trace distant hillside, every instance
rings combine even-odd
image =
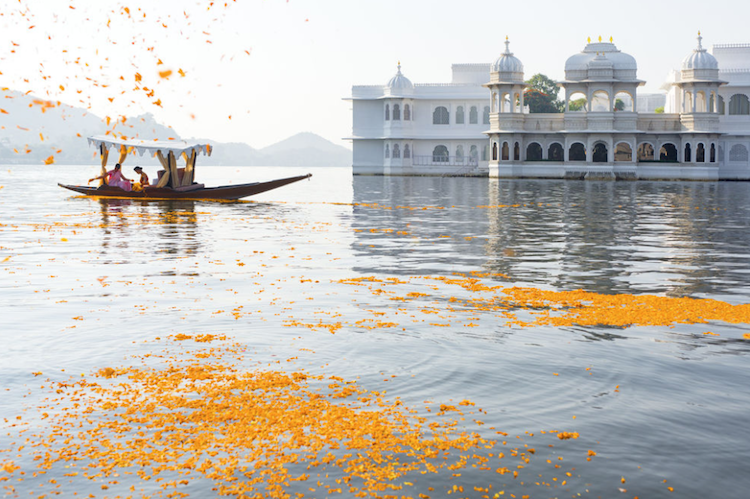
[[[95,151],[87,145],[86,137],[101,134],[106,128],[104,119],[83,109],[12,91],[0,92],[0,164],[41,164],[52,154],[56,164],[97,164],[99,160]],[[199,139],[214,145],[211,158],[201,158],[199,162],[203,164],[224,166],[351,166],[351,151],[312,133],[304,132],[259,150],[244,143],[221,143],[208,139]],[[128,137],[182,139],[172,128],[157,123],[153,115],[149,113],[130,118],[116,125],[115,130]],[[158,166],[158,160],[145,156],[133,158],[132,163],[147,166]]]
[[[315,134],[308,132],[304,132],[259,150],[267,159],[266,166],[350,166],[352,161],[352,152],[344,147],[335,144]]]

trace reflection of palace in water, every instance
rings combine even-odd
[[[496,272],[508,275],[516,283],[552,286],[558,289],[583,289],[604,293],[659,293],[677,296],[723,293],[745,287],[748,280],[742,269],[747,267],[746,247],[750,247],[750,220],[735,201],[748,199],[750,187],[744,183],[703,183],[611,182],[544,180],[489,180],[471,178],[401,177],[357,177],[353,178],[354,206],[352,225],[356,238],[353,249],[363,264],[358,270],[365,273],[374,271],[410,274],[464,272],[472,270]]]
[[[362,267],[357,268],[363,272],[371,272],[373,266],[378,266],[378,270],[401,274],[414,274],[416,269],[432,269],[435,273],[444,272],[446,268],[451,268],[454,252],[463,251],[463,259],[472,259],[478,270],[485,258],[483,249],[478,245],[466,246],[464,238],[487,232],[487,219],[483,211],[467,208],[487,203],[487,179],[472,177],[446,178],[436,177],[414,177],[354,176],[353,181],[353,218],[351,225],[356,237],[353,250],[361,256]],[[445,252],[445,245],[450,245],[451,249]]]
[[[200,250],[199,223],[194,201],[178,201],[148,202],[124,199],[99,199],[101,210],[102,247],[101,252],[114,262],[123,263],[141,258],[147,260],[161,259],[167,256],[181,257],[195,254]]]

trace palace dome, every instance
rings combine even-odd
[[[699,32],[697,37],[698,45],[691,54],[684,58],[682,62],[682,70],[700,70],[705,69],[714,70],[718,70],[718,62],[716,58],[708,52],[702,45],[702,37]]]
[[[405,76],[401,72],[401,65],[399,60],[397,68],[397,72],[388,82],[386,86],[388,91],[392,95],[397,95],[407,93],[411,93],[414,87],[411,81]]]
[[[568,58],[565,65],[566,79],[571,80],[583,80],[589,77],[588,71],[595,68],[600,69],[606,64],[613,72],[613,78],[620,80],[636,80],[637,63],[634,57],[617,49],[614,43],[610,42],[602,42],[600,37],[599,42],[589,42],[583,50],[583,51]],[[597,62],[593,62],[596,58]]]
[[[522,75],[524,69],[521,61],[510,52],[509,47],[509,41],[507,37],[505,43],[506,47],[505,51],[492,65],[491,72],[506,73],[519,73]]]

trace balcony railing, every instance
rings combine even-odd
[[[426,166],[430,165],[441,166],[461,166],[474,167],[478,166],[478,157],[469,156],[425,155],[415,155],[412,159],[412,164],[415,166]]]

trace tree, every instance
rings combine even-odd
[[[662,105],[661,107],[658,107],[653,111],[658,114],[663,114],[665,111],[664,107]]]
[[[559,107],[552,102],[548,95],[545,94],[536,89],[527,89],[524,94],[524,101],[526,105],[528,105],[531,113],[559,113],[560,111]]]
[[[587,104],[587,99],[584,97],[574,100],[569,103],[569,110],[572,111],[579,111],[584,110]]]
[[[625,104],[623,100],[619,98],[617,98],[615,102],[614,109],[616,111],[623,111],[625,108]]]
[[[558,113],[563,111],[564,105],[558,98],[559,88],[556,83],[545,75],[541,74],[536,74],[525,82],[529,87],[524,94],[524,101],[529,107],[531,113]]]

